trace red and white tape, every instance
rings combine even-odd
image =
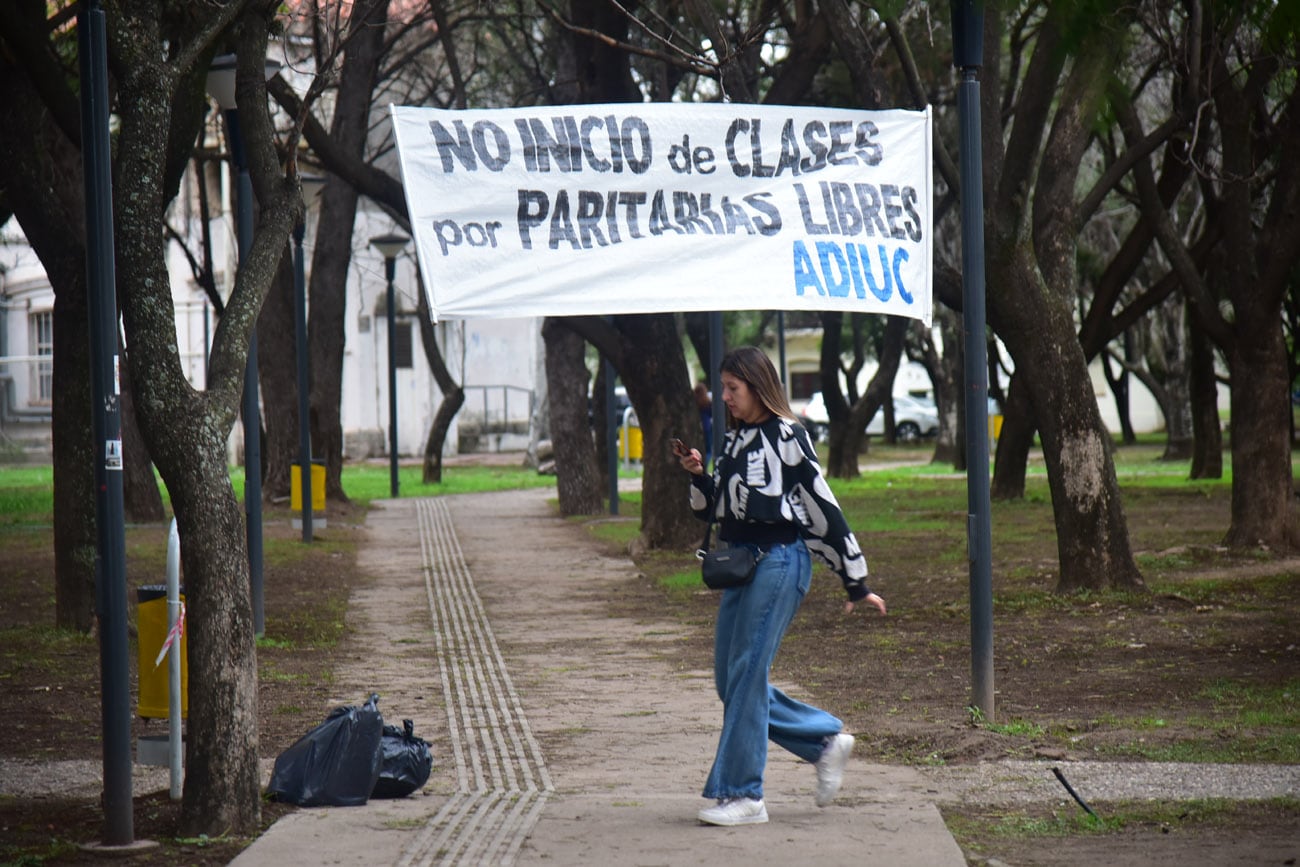
[[[179,641],[183,634],[186,614],[185,605],[183,601],[180,604],[180,611],[176,622],[170,630],[163,643],[155,662],[155,669],[159,666],[166,656],[170,648]]]

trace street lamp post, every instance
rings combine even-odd
[[[264,634],[263,577],[262,490],[260,443],[260,419],[258,387],[257,337],[255,328],[251,331],[245,373],[242,414],[243,420],[245,467],[245,506],[248,555],[255,636]],[[207,90],[217,100],[225,115],[232,158],[238,173],[237,203],[238,213],[238,264],[242,268],[252,244],[253,194],[235,97],[236,56],[229,54],[214,58],[207,77]],[[279,68],[279,62],[266,60],[266,79],[272,77]]]
[[[295,322],[299,431],[299,450],[302,542],[310,543],[313,538],[313,505],[312,456],[309,411],[310,369],[309,371],[305,270],[303,246],[306,215],[318,197],[324,184],[324,178],[306,174],[300,176],[305,206],[303,216],[294,227]]]
[[[979,71],[982,64],[982,43],[984,32],[984,3],[980,0],[951,0],[954,64],[960,71],[957,100],[959,117],[964,338],[965,342],[965,415],[967,442],[968,527],[972,656],[972,705],[991,723],[995,714],[991,569],[991,518],[988,452],[987,377],[982,168]]]
[[[397,498],[399,493],[397,447],[397,410],[395,324],[395,260],[409,242],[409,238],[399,234],[388,234],[372,238],[370,243],[384,257],[387,288],[388,381],[389,401],[390,497]]]
[[[105,15],[97,0],[92,0],[78,12],[78,30],[85,194],[87,286],[91,351],[92,416],[96,489],[97,541],[95,592],[101,661],[104,849],[135,847],[132,799],[130,680],[128,653],[122,457],[117,345],[109,109]]]

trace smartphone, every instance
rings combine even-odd
[[[690,452],[689,448],[684,443],[681,439],[674,437],[669,439],[674,454],[679,457],[686,457]]]

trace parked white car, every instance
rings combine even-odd
[[[906,395],[895,395],[893,399],[895,418],[895,438],[901,442],[913,442],[938,434],[938,411],[930,400]],[[798,411],[798,419],[815,441],[821,441],[827,436],[829,429],[829,420],[821,393],[816,391],[809,399],[804,407]],[[884,436],[884,411],[877,411],[866,427],[866,434],[873,436]]]

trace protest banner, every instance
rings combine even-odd
[[[743,104],[646,103],[466,110],[392,106],[391,114],[419,264],[435,319],[756,309],[878,312],[931,321],[932,218],[931,119],[929,110],[866,111]]]

